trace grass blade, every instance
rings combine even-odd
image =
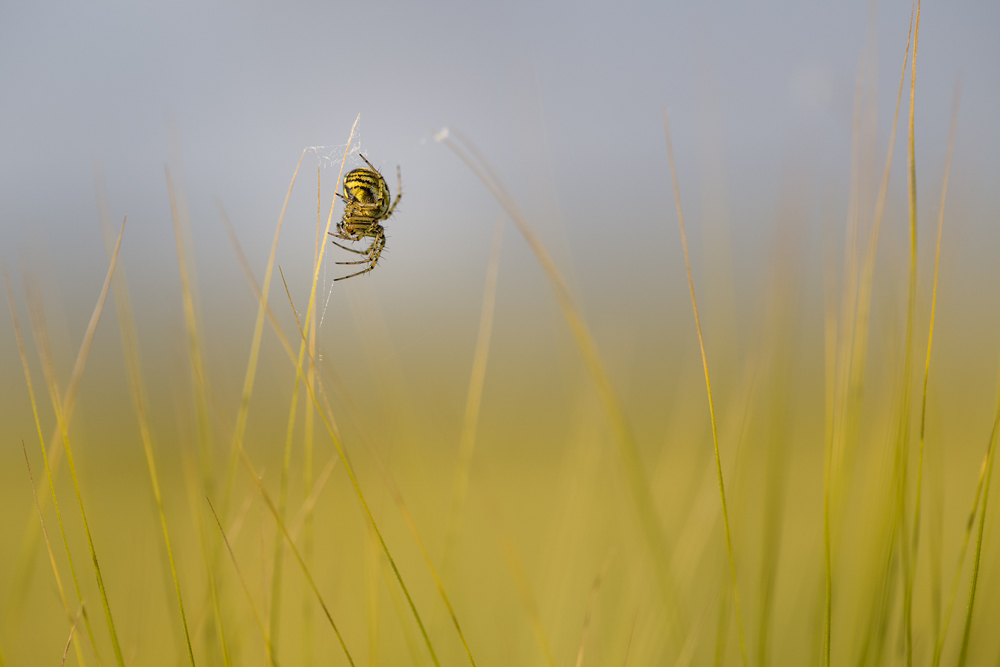
[[[504,221],[500,218],[496,226],[492,243],[479,327],[467,397],[453,487],[451,508],[442,561],[442,569],[447,572],[450,556],[461,525],[468,489],[471,465],[476,441],[476,433],[492,333],[498,279],[500,251]]]
[[[734,556],[733,552],[721,460],[715,410],[704,342],[696,301],[681,203],[677,174],[670,133],[668,114],[664,107],[663,116],[668,155],[686,268],[689,287],[706,383],[716,464],[727,550],[732,577],[735,609],[742,661],[744,667],[748,665],[748,660],[744,635]]]
[[[252,595],[243,576],[231,546],[221,522],[210,499],[206,495],[206,500],[208,503],[213,516],[218,526],[225,545],[237,574],[245,593],[254,618],[265,644],[266,650],[266,658],[269,665],[277,666],[271,646],[271,642],[269,634],[254,603]]]
[[[79,582],[54,488],[53,475],[40,423],[37,404],[26,351],[15,304],[6,267],[4,265],[3,272],[6,293],[15,331],[15,335],[23,368],[30,401],[44,463],[49,491],[52,499],[72,578],[90,642],[99,664],[100,662],[96,643],[83,600]],[[37,502],[37,510],[41,518],[42,509],[41,502]],[[68,602],[63,603],[68,616],[70,613]],[[44,523],[41,523],[42,535],[47,538],[44,528]],[[56,570],[57,583],[59,578]]]
[[[987,507],[998,435],[1000,431],[1000,392],[998,392],[998,403],[996,416],[991,434],[989,448],[983,468],[985,483],[982,487],[982,506],[979,511],[980,512],[976,546],[969,597],[960,652],[957,667],[964,667],[967,658],[973,612],[976,594]]]
[[[190,664],[195,667],[195,659],[171,539],[164,509],[159,476],[152,440],[152,432],[148,417],[148,402],[143,379],[138,340],[128,288],[123,269],[119,269],[114,276],[115,301],[127,370],[130,394],[139,424],[140,434],[163,537]],[[103,209],[100,216],[102,229],[109,257],[113,249],[109,214]],[[98,178],[98,199],[104,209],[106,200],[103,184]]]
[[[73,631],[83,611],[83,606],[81,602],[77,615],[73,615],[69,607],[62,581],[44,522],[28,457],[24,442],[22,439],[22,448],[24,455],[33,497],[51,566],[54,574],[60,599],[71,622],[70,639],[67,644],[63,657],[64,664],[71,641],[74,645],[78,663],[81,667],[85,664],[77,636]]]
[[[84,506],[64,415],[63,407],[58,390],[53,363],[46,344],[40,347],[43,368],[56,417],[60,430],[87,539],[95,574],[103,605],[113,647],[119,667],[124,667],[124,661],[115,628],[109,603]],[[118,256],[125,226],[123,222],[105,281],[84,337],[83,347],[89,349],[107,297]],[[36,335],[43,335],[44,323],[39,319],[38,302],[33,310],[35,311]]]
[[[910,237],[909,280],[904,357],[903,392],[897,455],[897,464],[899,472],[898,489],[898,519],[900,532],[904,591],[903,598],[903,621],[905,628],[905,651],[907,667],[912,667],[912,617],[913,561],[916,554],[911,552],[906,508],[908,479],[911,384],[913,348],[913,324],[916,301],[917,255],[917,204],[914,133],[915,97],[915,73],[918,45],[921,3],[917,2],[910,75],[910,108],[908,128],[908,198]]]
[[[558,301],[596,388],[610,424],[646,542],[650,550],[660,592],[670,619],[668,625],[677,645],[681,645],[686,634],[685,621],[679,610],[677,587],[669,568],[669,549],[663,533],[632,429],[588,328],[563,276],[556,266],[551,256],[520,211],[515,201],[491,165],[472,143],[453,130],[445,128],[434,137],[455,153],[492,194],[514,223],[531,248],[537,260],[545,273]],[[453,140],[452,136],[459,140],[461,146]]]
[[[924,449],[926,425],[927,391],[936,312],[940,256],[946,198],[951,164],[957,127],[958,111],[960,96],[960,82],[956,82],[948,144],[945,163],[938,220],[929,328],[927,349],[922,388],[917,473],[913,527],[912,551],[915,559],[918,552],[921,522],[921,509]],[[911,590],[913,574],[911,571]]]

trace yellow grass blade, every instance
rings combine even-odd
[[[910,111],[908,129],[908,195],[910,231],[910,257],[903,381],[903,392],[898,443],[897,463],[899,472],[898,520],[901,533],[900,545],[904,591],[903,598],[903,620],[905,631],[905,650],[907,667],[912,667],[912,617],[913,559],[915,555],[911,551],[906,507],[907,501],[911,387],[913,344],[913,324],[916,301],[917,255],[917,205],[914,134],[915,94],[915,73],[918,44],[921,3],[917,1],[911,65]]]
[[[67,643],[63,658],[64,664],[71,641],[74,645],[78,662],[81,666],[85,664],[77,636],[73,631],[83,610],[82,602],[80,605],[79,610],[75,616],[71,612],[48,535],[45,527],[44,520],[35,487],[33,476],[24,442],[22,439],[22,448],[31,485],[33,497],[51,566],[54,574],[60,598],[68,617],[71,622],[70,639]]]
[[[172,222],[178,259],[178,268],[181,281],[182,303],[185,321],[189,362],[194,395],[197,429],[197,449],[200,466],[201,495],[208,495],[214,490],[214,475],[212,435],[209,414],[207,378],[204,371],[198,320],[195,307],[195,284],[192,278],[194,267],[189,267],[185,245],[180,199],[174,187],[169,167],[165,165],[164,169],[171,209]],[[224,662],[229,666],[230,658],[223,628],[215,574],[207,570],[214,618],[221,639]],[[214,570],[217,566],[217,553],[205,559],[206,568]],[[199,531],[202,536],[203,545],[207,545],[204,526],[199,522]]]
[[[213,485],[211,435],[207,394],[208,388],[202,360],[200,338],[194,300],[194,291],[185,250],[178,199],[172,181],[169,168],[164,167],[170,203],[182,292],[182,303],[185,320],[190,365],[195,395],[195,405],[197,417],[198,448],[201,466],[202,484],[210,491]]]
[[[76,571],[54,489],[53,476],[40,423],[37,404],[26,351],[8,274],[4,265],[3,272],[6,293],[14,327],[15,335],[24,372],[35,424],[42,453],[48,485],[56,515],[78,601],[81,608],[90,643],[94,651],[95,657],[100,662],[96,644],[83,600]],[[37,510],[40,517],[42,510],[41,503],[37,502]],[[41,523],[42,533],[47,539],[47,535],[44,530],[44,523]],[[64,605],[66,612],[70,613],[68,601]],[[58,573],[55,569],[56,575],[58,583]]]
[[[674,157],[667,112],[664,107],[663,116],[668,155],[686,268],[688,281],[706,384],[710,414],[716,466],[720,495],[727,550],[732,578],[737,627],[741,651],[742,663],[746,667],[748,663],[743,627],[734,556],[733,552],[719,445],[715,411],[705,347],[696,301],[681,203],[677,172]]]
[[[77,622],[78,622],[80,613],[78,612],[77,616],[74,618],[70,628],[70,632],[61,660],[60,667],[63,667],[69,652],[70,645],[74,643],[75,637],[75,631]],[[77,647],[78,658],[82,665],[82,657],[79,653],[79,648]],[[82,610],[82,605],[80,609]]]
[[[277,223],[269,255],[262,288],[261,298],[251,344],[251,349],[246,371],[227,469],[226,484],[223,496],[223,513],[226,514],[238,463],[238,452],[242,447],[259,356],[265,313],[275,260],[276,252],[285,214],[305,151],[304,149],[295,168]],[[220,204],[220,215],[228,222],[228,218]]]
[[[435,665],[438,663],[435,651],[414,603],[383,538],[376,524],[351,467],[342,448],[339,435],[322,382],[317,374],[317,387],[323,399],[323,406],[319,401],[319,397],[311,386],[306,384],[308,391],[335,446],[368,520],[372,525],[379,539],[383,551],[386,555],[414,615]],[[303,342],[298,357],[295,356],[287,339],[280,328],[270,306],[266,306],[266,312],[286,352],[296,365],[296,382],[301,380],[303,359],[307,350],[306,339],[301,323],[292,303],[293,311],[296,315],[300,337]],[[230,225],[229,234],[251,286],[259,300],[262,294],[254,279]],[[315,369],[315,361],[310,351],[308,356],[311,367]],[[319,273],[318,267],[314,274],[314,287]],[[301,567],[306,567],[304,563],[295,551]],[[291,297],[286,283],[286,292],[291,303]],[[307,321],[312,314],[307,310]],[[323,252],[319,253],[321,260]],[[279,525],[284,525],[282,520]]]
[[[505,562],[517,589],[539,648],[546,663],[550,667],[556,667],[556,663],[538,607],[528,575],[517,551],[516,545],[510,535],[498,525],[500,543]]]
[[[348,661],[353,667],[354,663],[341,634],[315,583],[292,538],[279,514],[277,509],[263,485],[258,474],[245,451],[240,449],[241,458],[262,499],[275,519],[277,526],[286,540],[302,571],[335,633]]]
[[[998,400],[996,416],[990,438],[990,443],[986,458],[981,475],[981,480],[985,477],[985,484],[982,483],[982,505],[980,513],[976,545],[969,597],[960,652],[957,667],[964,667],[967,659],[973,612],[976,595],[987,507],[998,436],[1000,432],[1000,391],[998,391]],[[979,495],[977,490],[977,500]]]
[[[593,339],[568,286],[549,253],[518,208],[514,199],[490,164],[469,141],[453,130],[445,128],[434,137],[455,153],[487,188],[509,216],[529,245],[546,275],[558,301],[596,388],[610,424],[647,545],[650,550],[660,592],[669,617],[668,625],[677,645],[681,645],[686,634],[686,621],[679,611],[677,587],[669,568],[669,548],[663,532],[632,430]],[[453,140],[453,136],[459,140],[461,146]]]
[[[112,644],[119,667],[124,667],[124,661],[119,644],[105,587],[83,502],[68,434],[68,429],[64,417],[64,412],[55,376],[55,370],[46,344],[40,348],[43,368],[56,417],[60,430],[86,535],[97,582],[101,596]],[[125,225],[123,222],[105,281],[98,301],[85,334],[83,347],[89,350],[110,286],[117,260]],[[34,309],[38,326],[36,333],[43,336],[43,322],[37,319],[39,303]]]
[[[171,539],[164,509],[159,477],[152,439],[152,430],[149,424],[147,398],[143,378],[138,340],[128,288],[123,269],[119,269],[115,274],[114,281],[115,300],[128,376],[130,393],[140,430],[140,434],[165,546],[190,664],[195,667],[195,660]],[[107,210],[101,210],[101,224],[109,257],[113,249],[110,222]],[[99,179],[98,188],[98,198],[102,203],[106,201],[103,184]]]
[[[835,374],[831,380],[832,402],[828,409],[832,418],[828,428],[828,450],[825,455],[824,488],[825,613],[824,632],[824,666],[829,667],[831,661],[833,577],[832,570],[833,531],[837,512],[840,508],[842,478],[847,450],[855,433],[867,352],[874,268],[893,157],[899,111],[909,58],[915,11],[913,7],[885,164],[876,201],[872,225],[860,275],[855,277],[856,269],[851,262],[845,264],[846,282],[843,301],[842,339],[835,355]],[[867,650],[867,641],[863,653]]]
[[[231,546],[221,522],[210,499],[206,495],[206,500],[208,503],[213,516],[218,526],[227,550],[229,554],[235,570],[244,590],[255,621],[265,644],[266,650],[265,656],[269,665],[277,666],[271,646],[270,636],[254,603],[252,595],[243,576]]]
[[[203,633],[208,623],[208,611],[204,608],[210,604],[214,629],[217,633],[223,664],[227,667],[232,667],[233,662],[230,652],[225,626],[222,621],[222,613],[217,581],[217,570],[214,560],[216,554],[209,546],[210,539],[204,522],[201,499],[204,495],[204,482],[198,462],[192,459],[192,452],[182,449],[183,470],[189,501],[189,509],[198,539],[198,544],[205,573],[207,590],[198,619],[195,625],[196,633]],[[249,507],[251,501],[249,497],[246,505]],[[238,532],[235,528],[230,534]]]
[[[368,520],[377,537],[402,589],[423,637],[434,664],[440,665],[429,636],[417,609],[386,544],[360,488],[360,486],[343,450],[339,434],[336,428],[332,412],[321,380],[317,378],[319,388],[323,396],[324,403],[321,417],[335,446]],[[411,529],[422,552],[446,604],[450,607],[439,580],[413,524]],[[288,299],[297,324],[301,340],[305,343],[306,337],[290,294],[287,284],[282,273],[282,278]],[[397,491],[394,495],[398,506],[403,509],[404,517],[409,524],[413,522]],[[302,353],[305,347],[300,347],[297,369],[297,378],[301,376]],[[389,479],[379,458],[375,456],[376,461],[383,472],[383,478]],[[315,405],[320,408],[317,396],[311,393]],[[390,492],[395,488],[394,484],[389,484]],[[315,364],[314,358],[310,357],[310,363]]]
[[[442,560],[442,570],[447,573],[450,557],[461,525],[468,489],[470,472],[476,440],[476,434],[492,333],[498,279],[500,251],[504,222],[502,218],[497,222],[492,243],[483,300],[480,322],[468,391],[453,486],[451,508]]]
[[[945,163],[938,220],[933,281],[928,340],[922,389],[917,474],[913,528],[912,550],[915,560],[918,553],[921,521],[922,482],[925,436],[928,382],[936,312],[941,244],[943,228],[945,204],[956,132],[960,94],[960,83],[956,82],[948,144]],[[911,590],[914,572],[911,571]]]
[[[315,424],[315,412],[312,404],[307,404],[305,411],[303,442],[303,491],[308,495],[314,494],[313,459]],[[302,605],[302,652],[303,667],[311,667],[313,659],[313,609],[311,605]],[[321,177],[322,167],[317,165],[317,221],[314,251],[314,263],[318,262],[322,244],[322,202]],[[310,507],[304,518],[303,556],[307,564],[311,564],[314,545],[314,534],[313,515]],[[309,327],[309,355],[314,359],[316,354],[316,341],[317,319],[312,317]],[[315,369],[311,363],[307,373],[307,382],[310,392],[315,392]]]

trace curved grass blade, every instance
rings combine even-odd
[[[930,317],[927,350],[923,379],[920,420],[919,445],[913,526],[912,550],[915,558],[918,553],[921,521],[923,465],[926,425],[927,391],[936,312],[940,256],[946,198],[951,164],[957,128],[958,111],[960,96],[960,85],[957,81],[953,103],[951,124],[943,178],[938,220]],[[911,590],[913,574],[911,571]]]
[[[274,657],[269,634],[254,603],[252,596],[240,569],[234,553],[218,515],[210,500],[206,495],[206,499],[219,529],[235,570],[244,590],[255,621],[258,627],[265,644],[266,652],[266,657],[269,664],[277,667],[278,664]]]
[[[143,379],[138,341],[128,288],[123,268],[115,272],[114,281],[115,303],[118,316],[131,397],[138,422],[151,485],[156,505],[179,612],[190,665],[195,667],[195,659],[171,539],[163,505],[159,476],[148,417],[148,402]],[[110,223],[106,211],[102,211],[100,218],[109,256],[113,250]],[[103,204],[106,196],[101,182],[98,187],[98,198]]]
[[[445,127],[434,138],[449,148],[487,188],[514,223],[531,248],[545,274],[558,301],[596,388],[610,424],[646,543],[650,550],[659,588],[669,619],[668,625],[676,645],[681,646],[687,633],[685,620],[679,611],[677,587],[669,567],[669,548],[660,523],[632,429],[598,351],[596,344],[576,304],[565,278],[556,266],[551,256],[520,211],[514,199],[492,166],[470,141],[454,130]],[[461,145],[452,140],[453,135]]]
[[[732,578],[735,609],[742,661],[744,667],[748,664],[735,565],[728,514],[715,411],[705,347],[696,301],[681,203],[678,180],[672,145],[667,110],[663,108],[663,117],[667,148],[680,231],[681,235],[688,281],[704,372],[710,413],[715,458],[728,557]]]
[[[59,426],[87,539],[93,566],[104,609],[112,644],[119,667],[124,667],[124,661],[117,636],[109,603],[84,506],[80,489],[63,409],[57,384],[54,367],[47,345],[40,347],[43,368],[50,396]],[[123,222],[107,275],[96,306],[84,337],[84,347],[89,349],[107,297],[118,256],[125,226]],[[40,315],[37,302],[34,309],[36,316]],[[43,333],[38,329],[37,334]]]
[[[46,476],[61,535],[66,552],[72,578],[82,612],[89,639],[96,658],[100,662],[96,644],[84,603],[75,567],[54,489],[53,476],[38,413],[38,409],[25,347],[15,304],[6,267],[4,265],[3,272],[6,293],[15,331],[15,335],[23,368],[30,401],[46,472]],[[60,590],[62,588],[54,561],[51,560]],[[42,512],[41,502],[36,502],[36,508],[41,518]],[[42,533],[48,546],[47,534],[44,530],[44,523],[41,523]],[[64,607],[68,616],[70,613],[68,602],[64,600]],[[53,558],[50,548],[50,559]]]

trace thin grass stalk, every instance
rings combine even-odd
[[[669,549],[663,533],[632,429],[601,358],[594,340],[563,276],[556,266],[551,256],[518,208],[514,199],[490,164],[471,142],[455,131],[445,128],[434,137],[455,153],[492,194],[515,224],[531,248],[546,275],[565,317],[596,388],[609,421],[647,545],[650,550],[659,588],[669,619],[668,623],[674,640],[678,646],[683,645],[687,623],[679,611],[677,586],[669,569]],[[461,147],[452,140],[452,135],[461,142]]]
[[[270,636],[254,603],[252,595],[240,569],[234,553],[218,515],[210,500],[206,495],[206,500],[208,503],[213,516],[218,526],[227,550],[229,554],[235,570],[243,588],[254,618],[265,644],[266,652],[265,656],[268,664],[277,667],[278,664],[274,657],[274,653],[271,648]]]
[[[207,589],[205,604],[209,604],[217,633],[224,667],[232,667],[232,659],[223,621],[217,582],[217,573],[213,563],[215,555],[209,545],[208,530],[205,525],[200,498],[204,496],[204,484],[197,460],[192,460],[190,452],[183,452],[184,476],[189,498],[189,508],[198,538],[202,561],[206,577]],[[201,621],[197,627],[199,631],[206,627],[208,615],[203,608]]]
[[[43,348],[42,363],[53,407],[60,429],[68,463],[87,539],[97,583],[101,596],[112,644],[119,667],[124,667],[124,662],[98,560],[84,506],[66,424],[52,360],[47,348]],[[84,338],[85,344],[89,347],[105,303],[116,264],[125,226],[123,222],[107,275]]]
[[[575,663],[575,667],[583,667],[584,658],[587,639],[597,601],[599,591],[604,578],[611,563],[614,554],[612,552],[605,560],[592,585],[585,616]]]
[[[400,573],[369,508],[353,470],[347,459],[325,389],[318,371],[316,377],[316,389],[306,384],[311,399],[323,424],[333,443],[368,520],[372,525],[397,581],[402,589],[434,663],[438,664],[437,658],[424,625]],[[290,360],[296,364],[296,378],[301,379],[303,369],[280,325],[271,308],[267,305],[267,316]],[[255,280],[233,230],[229,227],[228,232],[247,280],[259,300],[261,296],[260,289]],[[301,339],[305,339],[304,331],[286,284],[286,293],[292,306]],[[310,352],[308,359],[311,367],[316,369],[315,359]],[[305,566],[300,558],[300,566]]]
[[[423,622],[394,560],[375,521],[351,466],[342,447],[340,435],[333,418],[333,414],[321,379],[317,377],[319,389],[323,397],[325,410],[320,412],[321,417],[333,442],[365,512],[368,520],[375,532],[408,602],[435,666],[440,664]],[[397,490],[394,495],[397,503],[403,510],[404,517],[407,521],[442,596],[447,606],[451,608],[440,581],[413,523],[412,518],[402,502]],[[302,341],[306,342],[306,337],[293,302],[286,281],[285,290],[298,327],[299,334]],[[297,369],[297,378],[301,377],[303,360],[302,353],[305,347],[300,347]],[[390,479],[379,458],[375,456],[376,461],[382,470],[384,478]],[[320,406],[317,394],[311,393],[313,401],[319,410]],[[461,631],[453,614],[453,619],[460,635]],[[395,489],[394,484],[388,484],[391,492]],[[310,363],[314,365],[316,361],[310,356]]]
[[[207,380],[202,359],[198,319],[195,310],[194,293],[195,287],[191,278],[193,270],[189,270],[181,224],[181,213],[177,196],[174,189],[169,168],[164,165],[165,175],[171,209],[171,214],[181,282],[182,301],[187,339],[188,354],[193,386],[197,428],[197,447],[202,494],[196,495],[209,495],[214,487],[212,434],[209,417]],[[209,570],[207,575],[212,606],[222,645],[224,660],[228,666],[230,659],[221,617],[221,606],[218,596],[218,588],[215,574]],[[211,557],[206,556],[205,566],[211,570],[217,568],[218,551],[214,551]],[[208,542],[204,527],[200,523],[203,543],[207,547]]]
[[[258,309],[244,381],[227,467],[225,490],[223,496],[223,515],[227,513],[238,464],[238,450],[242,448],[258,362],[266,307],[275,261],[276,252],[285,214],[301,163],[307,149],[304,149],[298,161],[283,204],[276,227],[269,255],[261,292],[261,301]],[[224,219],[228,217],[220,206],[220,213]]]
[[[1000,391],[998,391],[998,401],[997,410],[990,439],[990,444],[984,468],[985,478],[982,494],[982,505],[980,513],[970,590],[959,657],[956,667],[964,667],[967,660],[971,627],[979,573],[986,514],[988,507],[988,500],[992,476],[992,471],[997,442],[998,432],[1000,432]]]
[[[546,663],[550,667],[556,667],[557,664],[547,635],[529,579],[512,538],[506,532],[501,529],[500,539],[503,556],[520,597],[539,648]]]
[[[663,108],[663,116],[667,150],[670,168],[687,275],[706,384],[712,431],[717,476],[719,487],[726,544],[733,585],[734,604],[741,652],[742,664],[746,667],[748,662],[742,619],[734,555],[733,551],[719,444],[715,410],[707,358],[694,289],[676,167],[671,139],[667,109]]]
[[[993,438],[991,436],[980,468],[980,472],[971,510],[967,519],[965,532],[956,565],[949,597],[945,610],[941,627],[935,642],[935,648],[931,667],[938,667],[940,663],[944,642],[946,638],[954,603],[956,599],[965,557],[981,498],[987,470],[987,466],[992,449]]]
[[[285,520],[288,490],[288,482],[291,460],[299,391],[299,381],[294,383],[287,423],[279,485],[278,509],[283,521]],[[283,574],[283,542],[280,538],[275,540],[273,557],[272,578],[269,625],[272,643],[269,648],[277,653],[277,637],[280,627],[280,605]]]
[[[361,433],[361,441],[371,456],[381,477],[415,542],[421,554],[458,635],[472,667],[476,664],[442,580],[435,567],[414,520],[399,489],[381,456],[372,442],[371,438],[366,435],[359,412],[349,396],[345,394],[344,403],[350,415],[353,416]],[[298,312],[295,308],[286,284],[286,290],[294,313]],[[311,365],[314,360],[310,357]],[[335,437],[340,437],[338,432]],[[301,325],[299,329],[301,335]]]
[[[11,611],[19,615],[23,606],[32,576],[34,557],[40,537],[33,515],[29,515],[19,562],[14,579],[18,583],[14,593],[9,600],[3,618],[8,618]],[[67,427],[71,424],[76,398],[89,353],[89,343],[85,342],[78,351],[68,385],[62,399],[64,417]],[[52,433],[49,439],[48,459],[52,478],[57,480],[62,454],[62,444],[58,422],[53,427]],[[42,486],[39,502],[44,512],[50,490],[48,486]],[[108,251],[109,261],[113,245],[112,241]],[[87,620],[85,610],[84,615],[85,624]]]
[[[308,345],[308,340],[304,337],[300,346],[287,426],[279,488],[278,510],[283,521],[285,516],[288,481],[301,374],[304,354]],[[276,639],[279,629],[280,603],[282,582],[283,540],[277,539],[275,544],[270,621],[270,627]],[[262,330],[268,290],[273,270],[274,258],[278,237],[276,232],[262,295],[255,332],[255,342],[259,348],[259,336]],[[321,262],[325,245],[314,255],[314,273],[306,322],[307,330],[314,317],[315,296]],[[358,120],[356,119],[346,146],[337,183],[341,178]],[[238,442],[234,439],[231,465],[236,463],[237,445],[242,450],[242,439]],[[327,232],[331,224],[336,197],[333,199],[327,225]],[[256,365],[256,355],[252,355],[252,362],[254,369]],[[285,201],[286,206],[291,193],[291,186]]]
[[[71,630],[70,639],[74,645],[78,664],[83,667],[85,663],[77,634],[72,631],[75,627],[83,610],[82,602],[75,617],[70,609],[62,581],[45,525],[38,498],[32,472],[25,445],[22,438],[22,446],[33,497],[51,566],[54,574],[60,599],[71,623]],[[63,657],[63,663],[68,652],[70,642],[67,642],[66,650]]]
[[[844,424],[841,430],[841,457],[850,437],[848,420],[859,408],[863,385],[864,370],[866,364],[875,264],[886,203],[898,124],[898,120],[913,35],[913,26],[916,9],[915,3],[911,13],[906,46],[904,54],[885,163],[875,205],[871,229],[860,276],[853,295],[854,309],[851,318],[854,326],[849,329],[846,354],[847,374],[843,380],[843,390],[845,394],[842,407]]]
[[[921,521],[923,466],[926,424],[927,391],[936,312],[940,257],[946,197],[957,126],[958,111],[960,96],[960,82],[956,82],[948,144],[943,178],[938,220],[929,328],[927,349],[922,388],[918,457],[912,544],[911,548],[915,558],[918,553]],[[910,588],[912,589],[915,566],[911,572]]]
[[[196,316],[193,293],[194,289],[189,272],[181,225],[179,207],[169,169],[165,164],[164,168],[169,196],[182,290],[182,303],[185,320],[190,365],[195,394],[195,404],[197,419],[198,449],[201,467],[201,475],[206,491],[211,490],[213,485],[212,468],[211,434],[209,417],[207,380],[203,365],[198,321]]]
[[[305,496],[310,496],[313,492],[313,458],[315,419],[314,406],[307,404],[305,411],[303,442],[303,487]],[[313,607],[305,602],[302,606],[302,653],[303,667],[311,667],[313,658]],[[314,546],[314,525],[312,508],[305,515],[303,542],[303,555],[306,563],[311,565]],[[322,232],[321,215],[322,211],[321,166],[317,166],[317,222],[314,252],[314,263],[319,261],[319,255],[323,241],[321,236]],[[313,359],[316,354],[316,341],[317,321],[313,317],[310,323],[309,354]],[[315,368],[311,363],[307,373],[307,382],[311,392],[315,392]]]
[[[471,467],[476,441],[476,436],[493,326],[499,270],[499,262],[504,222],[502,218],[497,221],[492,241],[483,298],[480,321],[466,401],[453,486],[451,508],[442,561],[442,570],[447,573],[451,555],[461,526],[468,490]]]
[[[385,563],[382,570],[383,576],[387,582],[387,586],[396,616],[411,662],[414,667],[422,667],[426,664],[421,652],[419,641],[414,635],[411,625],[407,622],[410,616],[409,611],[404,601],[400,596],[398,587],[393,584],[394,577],[387,563]]]
[[[835,272],[831,252],[826,252],[827,257],[824,263],[824,289],[825,293],[824,338],[825,347],[824,364],[825,392],[824,464],[823,485],[824,595],[822,654],[822,667],[830,667],[832,624],[832,550],[831,507],[833,464],[833,453],[836,421],[837,357],[837,330]],[[829,243],[825,243],[827,249],[833,246]]]
[[[79,618],[79,612],[76,617],[73,618],[70,629],[70,633],[66,643],[60,664],[60,667],[63,667],[68,656],[70,645],[73,644],[76,637],[75,629]],[[80,664],[82,665],[82,659],[79,653],[79,648],[78,650],[78,659],[80,659]]]
[[[905,629],[905,651],[907,667],[912,667],[912,598],[913,576],[911,571],[914,567],[915,553],[911,553],[906,507],[907,502],[911,385],[913,346],[913,324],[916,301],[917,257],[917,189],[915,163],[914,123],[915,109],[915,73],[918,45],[921,2],[917,3],[910,76],[911,81],[908,132],[908,195],[910,231],[910,259],[903,384],[903,402],[900,417],[900,435],[898,443],[899,484],[898,509],[899,513],[901,557],[904,577],[903,618]]]
[[[335,633],[349,663],[353,667],[354,663],[341,634],[333,619],[331,614],[317,587],[311,574],[294,543],[292,538],[279,514],[277,509],[267,492],[262,483],[260,477],[245,451],[240,449],[241,459],[247,471],[254,482],[261,498],[273,516],[279,529],[286,540],[302,571]]]
[[[367,526],[364,555],[364,571],[366,598],[368,642],[368,662],[371,667],[378,667],[379,611],[379,596],[380,552],[374,532]]]
[[[148,404],[143,380],[138,341],[128,288],[123,270],[118,270],[114,277],[115,304],[118,315],[124,355],[127,367],[130,392],[139,425],[142,443],[163,536],[190,664],[195,667],[195,659],[175,560],[163,503],[148,416]],[[101,219],[108,254],[112,251],[109,220],[102,214]]]
[[[46,473],[49,489],[56,515],[78,601],[81,607],[89,639],[98,663],[100,662],[97,646],[83,600],[78,578],[65,530],[56,494],[55,494],[53,477],[38,413],[38,409],[25,346],[7,271],[4,265],[3,272],[6,293],[14,327],[15,335],[21,359],[33,414]],[[37,508],[40,516],[42,510],[40,501]],[[68,604],[64,604],[66,611],[70,613]],[[56,564],[52,561],[54,569]],[[58,573],[56,575],[58,583]]]
[[[856,418],[860,408],[867,351],[875,263],[893,159],[899,112],[909,59],[916,7],[914,3],[911,15],[886,159],[881,182],[876,199],[873,221],[860,276],[852,296],[853,307],[846,319],[853,323],[847,326],[842,350],[842,373],[838,381],[840,389],[839,411],[835,423],[840,425],[831,451],[829,464],[832,469],[829,480],[825,482],[825,504],[827,504],[824,532],[831,532],[834,518],[831,514],[839,508],[840,490],[847,446],[855,436]],[[832,634],[832,572],[828,577],[826,633],[827,641],[824,651],[825,665],[830,665],[829,639]],[[888,573],[892,553],[891,547],[886,553],[881,572]],[[864,627],[869,627],[877,611],[869,611]],[[867,655],[869,632],[862,648],[862,656]],[[828,536],[826,550],[832,550],[832,536]],[[827,553],[828,567],[832,570],[832,554]],[[853,277],[855,269],[848,266],[848,273]],[[872,598],[878,600],[883,599],[877,595]],[[877,582],[876,588],[883,585]]]

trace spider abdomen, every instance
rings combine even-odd
[[[344,180],[344,185],[349,205],[361,209],[377,218],[383,217],[388,208],[390,199],[390,193],[383,177],[375,170],[364,168],[357,168],[348,173]]]

